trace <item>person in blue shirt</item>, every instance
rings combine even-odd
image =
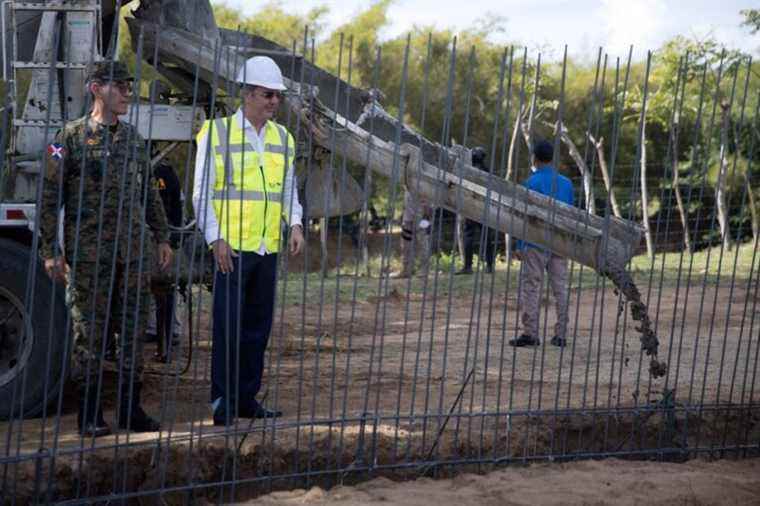
[[[566,259],[533,244],[518,240],[515,246],[515,258],[521,261],[520,280],[520,303],[522,311],[521,318],[524,332],[517,338],[509,341],[510,345],[518,347],[539,345],[538,330],[540,315],[540,302],[544,276],[544,272],[548,272],[550,285],[555,299],[557,318],[551,344],[560,347],[565,346],[568,321],[568,272]],[[560,174],[552,164],[554,149],[551,143],[545,140],[536,142],[533,147],[533,164],[536,171],[522,184],[527,188],[556,199],[565,204],[574,205],[573,185],[568,178]]]

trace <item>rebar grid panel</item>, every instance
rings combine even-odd
[[[316,43],[309,30],[289,48],[253,45],[256,37],[229,31],[214,41],[170,27],[160,28],[138,17],[131,20],[136,92],[126,121],[136,125],[147,109],[146,149],[168,147],[151,133],[158,109],[155,70],[176,86],[179,101],[224,123],[227,136],[241,91],[233,78],[248,56],[273,54],[290,85],[276,118],[295,137],[297,178],[325,177],[336,191],[319,195],[300,193],[306,242],[301,256],[289,256],[287,226],[281,235],[272,332],[266,352],[261,404],[284,413],[280,418],[237,418],[228,426],[213,426],[209,395],[213,323],[214,257],[195,225],[204,223],[186,206],[173,265],[163,274],[150,265],[155,244],[144,214],[154,186],[144,183],[137,193],[123,185],[115,216],[105,215],[105,185],[101,186],[98,231],[94,237],[76,232],[55,247],[72,248],[71,274],[80,273],[79,246],[107,248],[111,229],[136,231],[138,240],[92,266],[108,287],[106,305],[131,295],[117,281],[124,272],[170,280],[168,290],[183,292],[178,310],[186,326],[178,344],[167,341],[168,363],[154,361],[152,345],[145,346],[144,406],[162,424],[159,432],[115,430],[123,395],[130,395],[138,379],[120,374],[125,355],[103,361],[84,391],[95,391],[115,434],[83,438],[77,429],[77,394],[67,377],[73,337],[72,320],[56,290],[50,290],[39,254],[39,218],[23,266],[2,265],[26,277],[18,305],[0,291],[2,339],[15,345],[2,354],[19,357],[26,339],[35,339],[41,305],[47,334],[41,371],[23,367],[7,391],[8,419],[3,422],[2,501],[80,503],[157,496],[178,504],[202,495],[220,503],[244,499],[273,489],[318,483],[327,486],[383,475],[413,477],[520,462],[617,456],[681,460],[700,455],[754,457],[760,448],[758,397],[758,247],[746,224],[755,203],[758,100],[750,88],[751,60],[723,54],[717,63],[693,54],[680,55],[669,89],[655,77],[667,63],[650,51],[645,61],[613,59],[600,48],[580,120],[566,96],[579,71],[564,58],[554,63],[524,48],[506,47],[498,56],[498,71],[486,87],[476,50],[452,39],[443,56],[432,37],[408,37],[402,48],[374,47],[371,66],[359,67],[353,39],[340,36],[330,73],[316,67]],[[522,332],[521,266],[503,249],[493,272],[483,262],[488,246],[502,247],[505,233],[572,257],[565,299],[571,316],[564,348],[551,344],[556,302],[547,283],[542,283],[539,346],[517,348],[508,343]],[[579,207],[573,209],[518,187],[530,174],[530,142],[543,137],[554,144],[554,165],[572,180]],[[478,260],[471,275],[457,275],[458,256],[451,217],[458,214],[487,225],[474,238]],[[404,191],[434,207],[427,227],[410,231],[428,237],[422,252],[416,240],[400,249]],[[73,198],[59,179],[38,177],[36,209],[53,196],[77,231],[86,210],[66,207]],[[208,191],[208,177],[194,189],[195,147],[190,141],[173,158],[185,196]],[[90,326],[104,358],[110,339],[143,339],[139,326],[128,337],[126,320]],[[727,181],[728,204],[737,219],[722,228],[711,190]],[[330,218],[313,211],[349,201],[360,187],[360,210]],[[427,259],[414,277],[392,277],[404,254]],[[223,158],[234,167],[256,152],[252,144],[231,150],[228,137]],[[488,155],[488,171],[475,169],[465,153],[481,144]],[[223,308],[227,319],[235,315],[238,331],[223,338],[240,347],[241,308]],[[27,389],[43,379],[43,402],[31,405]],[[644,228],[652,234],[655,255],[648,257],[640,239]],[[210,134],[201,164],[215,168]],[[79,202],[88,176],[84,166],[78,168]],[[625,152],[623,140],[637,130],[633,152]],[[679,173],[689,181],[682,189],[669,186]],[[46,139],[34,157],[43,162],[50,139]],[[227,366],[247,367],[227,351]],[[666,145],[653,145],[652,122]],[[126,180],[127,161],[112,172]],[[22,337],[14,340],[12,325],[21,323]],[[55,353],[55,339],[65,343],[66,353]],[[641,206],[648,200],[659,203],[656,212]],[[243,198],[225,185],[227,199]],[[142,300],[129,309],[137,320]],[[295,202],[282,202],[289,217]],[[712,177],[716,159],[722,176]]]

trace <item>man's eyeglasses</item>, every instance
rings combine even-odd
[[[260,87],[252,86],[244,86],[244,90],[249,92],[255,95],[257,94],[266,100],[270,100],[276,97],[279,101],[283,101],[284,95],[281,91],[264,89]]]
[[[258,94],[266,100],[271,100],[275,98],[280,101],[282,101],[283,96],[281,91],[269,90],[262,90],[260,89]]]
[[[283,98],[283,93],[279,91],[267,90],[265,91],[261,91],[260,94],[264,99],[269,100],[276,97],[280,102]]]
[[[108,81],[103,84],[109,84],[113,86],[118,89],[121,93],[125,95],[127,94],[131,94],[133,90],[133,83],[130,81]]]

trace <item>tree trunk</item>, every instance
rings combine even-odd
[[[514,154],[516,147],[516,143],[519,133],[522,129],[522,116],[524,112],[524,106],[521,106],[520,110],[516,116],[508,153],[507,168],[505,178],[506,181],[511,181],[514,168]],[[504,237],[507,263],[510,263],[512,258],[512,252],[510,248],[511,242],[511,238],[509,234],[505,234]]]
[[[535,114],[536,99],[536,95],[534,94],[531,100],[530,110],[529,108],[527,122],[522,122],[521,127],[525,141],[530,152],[532,145],[532,140],[533,122]]]
[[[464,232],[464,222],[465,218],[459,213],[456,214],[455,231],[455,236],[458,254],[463,261],[465,257]]]
[[[675,194],[677,206],[680,216],[683,230],[684,244],[688,252],[693,253],[687,216],[679,186],[678,155],[678,132],[679,124],[677,119],[673,124],[672,137],[672,180],[673,190]]]
[[[328,253],[327,238],[328,240],[328,222],[329,218],[325,217],[321,217],[319,222],[320,230],[321,263],[321,269],[323,277],[327,277]]]
[[[744,173],[744,177],[746,182],[749,201],[749,205],[751,218],[751,224],[754,248],[757,249],[760,244],[760,219],[758,215],[754,194],[754,191],[749,178],[749,167]]]
[[[582,177],[583,182],[584,194],[586,201],[586,209],[591,214],[595,214],[595,209],[592,176],[588,167],[584,159],[581,155],[568,133],[567,128],[563,124],[554,126],[555,132],[559,126],[560,139],[568,148],[570,156],[575,162]],[[548,122],[544,124],[551,126]]]
[[[648,255],[650,259],[654,259],[654,244],[648,217],[648,209],[649,201],[648,197],[646,161],[646,104],[642,114],[642,120],[640,144],[641,153],[640,164],[641,186],[642,222],[645,234]]]
[[[721,140],[719,164],[719,171],[715,194],[717,215],[721,234],[721,238],[724,248],[730,248],[731,244],[726,205],[725,186],[725,182],[728,165],[728,159],[727,155],[728,143],[729,111],[729,106],[727,102],[721,103],[722,113],[722,119]]]
[[[621,214],[615,195],[614,190],[611,184],[610,177],[607,168],[603,147],[603,137],[600,137],[598,143],[590,133],[588,134],[589,139],[596,148],[600,171],[602,175],[604,183],[610,199],[610,203],[614,214],[617,218],[622,218]]]
[[[508,154],[507,167],[505,178],[508,181],[510,181],[512,176],[514,164],[514,153],[516,146],[516,142],[518,133],[521,129],[522,121],[522,115],[524,112],[524,107],[521,108],[516,117]]]
[[[369,258],[368,243],[370,215],[369,214],[369,201],[372,190],[372,171],[366,171],[365,180],[365,184],[362,207],[360,215],[360,236],[361,258],[361,266],[358,272],[364,272],[367,277],[372,276]]]
[[[453,170],[457,171],[465,165],[470,166],[472,161],[471,150],[462,145],[458,144],[452,139],[452,145],[451,149],[455,154]],[[464,259],[465,253],[464,232],[466,217],[464,217],[458,208],[456,211],[455,232],[455,240],[460,259]]]

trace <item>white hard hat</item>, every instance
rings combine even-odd
[[[279,67],[272,58],[265,56],[256,56],[248,59],[239,71],[236,79],[238,83],[259,86],[273,90],[287,90],[286,86],[284,85],[282,73]]]

